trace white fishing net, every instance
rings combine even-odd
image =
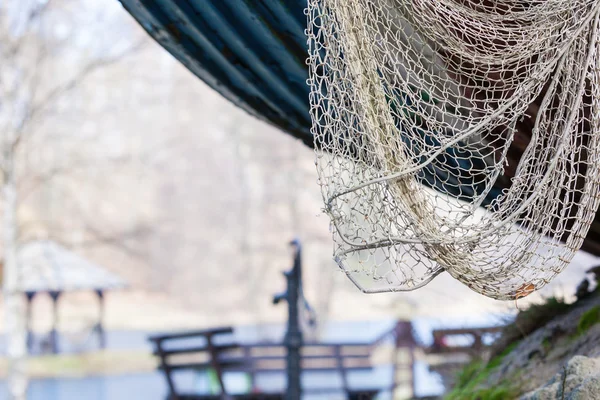
[[[312,119],[317,153],[317,167],[327,214],[332,220],[335,259],[357,286],[368,292],[411,290],[425,285],[443,270],[481,294],[498,299],[517,299],[542,287],[566,267],[584,240],[599,204],[600,141],[599,0],[309,0],[307,8]]]

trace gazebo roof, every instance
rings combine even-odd
[[[69,291],[102,290],[117,289],[127,287],[126,282],[116,275],[110,272],[52,241],[47,240],[31,241],[22,246],[18,253],[19,266],[21,273],[21,290],[25,292],[47,292],[56,291],[60,292]]]

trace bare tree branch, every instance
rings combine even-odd
[[[22,105],[24,108],[22,118],[21,120],[15,128],[14,138],[11,147],[12,152],[16,152],[24,135],[24,131],[31,114],[31,105],[36,97],[40,85],[42,74],[41,73],[43,62],[47,54],[47,50],[46,41],[40,40],[38,43],[35,62],[32,68],[31,78],[29,80],[27,97]]]
[[[86,78],[97,70],[119,62],[127,56],[138,52],[147,41],[141,39],[122,52],[111,56],[115,52],[105,52],[109,56],[79,63],[81,69],[67,80],[53,85],[54,79],[45,80],[51,67],[60,66],[62,53],[61,40],[53,40],[54,32],[46,31],[44,22],[51,19],[43,17],[51,12],[53,17],[72,7],[53,7],[50,0],[33,2],[29,1],[11,0],[17,13],[6,16],[3,0],[0,0],[0,161],[2,221],[3,275],[5,292],[6,330],[8,341],[15,351],[10,353],[7,383],[11,399],[25,399],[25,387],[26,329],[23,297],[21,293],[19,265],[17,258],[18,244],[39,234],[52,235],[52,239],[71,247],[75,244],[86,246],[111,246],[130,256],[147,262],[146,252],[136,249],[151,229],[152,223],[138,221],[148,219],[143,215],[139,218],[128,218],[129,228],[118,230],[111,227],[95,215],[89,217],[96,224],[89,223],[83,215],[77,220],[65,219],[64,210],[72,214],[74,210],[61,207],[58,218],[49,218],[50,208],[33,207],[36,214],[29,225],[19,223],[19,205],[23,205],[23,196],[19,197],[19,186],[25,183],[30,185],[25,192],[26,196],[40,185],[60,176],[74,176],[78,170],[92,164],[88,161],[75,165],[70,157],[68,166],[56,166],[36,174],[28,170],[41,162],[22,165],[30,155],[26,151],[33,150],[29,146],[41,145],[43,151],[48,144],[29,139],[41,132],[52,131],[47,129],[38,129],[57,100],[80,85]],[[69,243],[68,221],[80,228],[85,239],[82,243]],[[88,207],[82,205],[91,198],[77,193],[74,206],[83,214]],[[81,190],[81,182],[66,185],[74,191]],[[23,173],[33,175],[29,182]],[[110,160],[113,166],[121,160]]]
[[[72,232],[60,227],[51,227],[44,233],[43,237],[51,237],[53,241],[70,248],[77,246],[87,248],[106,246],[117,249],[127,255],[144,262],[148,262],[148,254],[146,251],[138,250],[131,246],[127,245],[128,241],[144,238],[152,232],[153,228],[158,222],[154,221],[150,222],[146,221],[135,225],[129,228],[117,231],[109,232],[105,232],[101,229],[86,221],[82,227],[82,231],[89,237],[85,240],[76,242],[65,239]],[[35,233],[30,233],[32,228],[36,227],[35,223],[19,225],[20,230],[19,242],[24,243],[33,240],[40,239],[39,235]]]
[[[0,8],[0,33],[4,33],[3,37],[0,38],[5,46],[6,50],[0,53],[1,59],[4,60],[9,60],[15,58],[24,47],[23,45],[28,37],[29,30],[25,28],[25,33],[17,35],[11,34],[11,28],[7,19],[6,26],[3,26],[2,21],[3,16]],[[37,20],[41,20],[54,1],[48,0],[44,2],[37,2],[36,7],[31,9],[23,25],[30,28]],[[0,46],[1,51],[4,47]]]
[[[51,0],[47,0],[44,2],[38,2],[36,8],[32,9],[28,17],[28,22],[26,23],[31,24],[36,19],[40,19],[44,16],[42,15],[51,7],[49,6],[55,2]]]
[[[103,233],[91,225],[84,226],[85,231],[91,238],[78,243],[71,242],[64,239],[64,235],[60,234],[56,231],[51,232],[53,240],[67,247],[74,247],[75,245],[79,247],[90,248],[102,246],[108,246],[116,249],[131,257],[144,262],[148,262],[148,256],[147,252],[136,249],[126,244],[127,240],[138,239],[149,234],[151,228],[149,224],[141,224],[132,228],[122,231],[107,233]]]
[[[140,222],[136,223],[131,227],[120,230],[107,229],[107,227],[99,227],[97,223],[99,219],[96,214],[91,218],[80,209],[76,207],[70,211],[73,216],[77,212],[76,220],[81,229],[89,238],[83,242],[71,243],[71,247],[76,244],[79,246],[87,247],[108,246],[117,249],[125,254],[142,261],[148,262],[148,253],[143,251],[139,251],[132,247],[127,245],[127,241],[142,238],[152,232],[155,226],[161,225],[160,221],[156,219],[149,221]],[[50,227],[47,232],[50,236],[63,244],[70,243],[62,238],[66,235],[71,232],[59,227]],[[76,199],[77,193],[73,193],[71,197]]]
[[[115,56],[99,59],[90,63],[80,70],[79,73],[70,79],[65,83],[52,89],[44,98],[32,107],[28,120],[31,121],[38,119],[42,115],[43,111],[47,109],[49,105],[55,102],[62,96],[68,92],[76,88],[92,73],[101,68],[103,68],[121,61],[128,56],[134,54],[143,48],[148,41],[144,38],[137,42],[128,49]]]
[[[41,186],[61,177],[70,177],[79,172],[83,172],[89,168],[95,168],[99,165],[97,161],[86,159],[81,161],[78,163],[74,163],[64,166],[56,166],[34,175],[27,175],[26,179],[20,179],[23,185],[19,188],[20,196],[20,200],[25,200]],[[106,165],[103,165],[104,170],[120,167],[126,163],[127,159],[123,157],[121,158],[113,158],[109,160],[106,160]]]

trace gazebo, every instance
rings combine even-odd
[[[33,334],[31,328],[31,313],[33,300],[39,293],[47,293],[52,300],[53,304],[52,328],[49,335],[50,345],[53,353],[58,353],[57,332],[57,311],[61,295],[66,292],[83,291],[91,291],[97,294],[99,305],[99,314],[98,321],[93,328],[98,337],[101,348],[105,346],[105,334],[103,326],[104,310],[104,292],[108,290],[120,289],[126,287],[126,283],[119,277],[52,241],[46,240],[39,240],[26,243],[20,248],[18,254],[19,267],[21,274],[20,286],[27,299],[27,313],[28,347],[30,351],[33,343]]]

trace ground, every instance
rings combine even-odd
[[[447,399],[479,399],[479,400],[516,398],[542,386],[557,374],[574,356],[581,355],[592,357],[600,357],[600,290],[596,290],[594,294],[588,298],[570,305],[566,311],[556,304],[552,305],[550,312],[564,313],[553,318],[549,322],[529,333],[504,344],[488,362],[473,362],[461,372],[457,385]],[[494,391],[506,390],[498,397],[494,397]],[[520,326],[513,326],[518,330]]]

